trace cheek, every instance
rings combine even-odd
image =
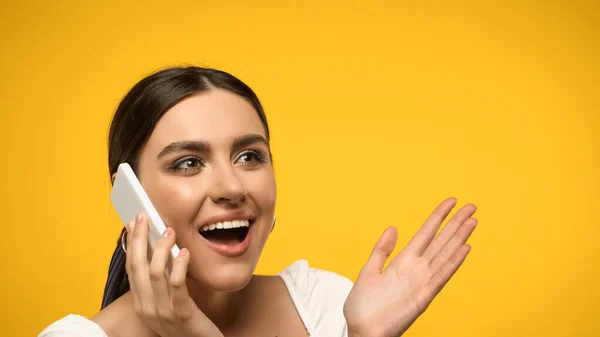
[[[166,226],[174,228],[176,232],[184,229],[190,226],[197,212],[197,207],[199,204],[197,195],[194,195],[194,190],[192,184],[165,179],[161,181],[158,178],[148,189],[148,193],[154,205],[164,222]]]
[[[247,181],[247,186],[248,192],[252,195],[261,212],[273,212],[274,210],[276,199],[276,185],[274,175],[272,171],[266,171],[259,175],[256,175]]]

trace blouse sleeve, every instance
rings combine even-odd
[[[102,329],[101,327],[94,322],[82,316],[70,314],[64,317],[50,325],[37,336],[40,337],[107,337],[106,333]]]
[[[311,337],[347,337],[347,326],[343,311],[343,306],[353,284],[349,279],[335,273],[309,267],[305,260],[300,260],[291,265],[279,274],[282,278],[287,287],[293,302],[308,332]]]

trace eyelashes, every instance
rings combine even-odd
[[[168,167],[168,170],[174,172],[182,172],[197,171],[201,170],[204,165],[200,157],[195,156],[186,156],[176,161]]]
[[[193,173],[201,171],[206,166],[202,158],[195,156],[186,156],[177,160],[166,169],[170,172],[179,173]],[[255,149],[243,151],[237,155],[234,161],[234,165],[241,165],[247,168],[255,168],[268,162],[267,157],[263,150]]]
[[[238,155],[235,162],[236,164],[240,159],[245,158],[245,161],[241,164],[245,165],[249,165],[259,163],[265,163],[267,162],[266,158],[262,152],[263,151],[253,150],[246,150]]]

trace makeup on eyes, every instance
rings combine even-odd
[[[170,172],[183,172],[187,173],[197,171],[201,171],[205,164],[203,160],[199,156],[193,155],[187,155],[176,160],[170,165],[166,168]],[[268,162],[264,153],[263,149],[245,149],[236,156],[234,160],[234,164],[238,163],[238,162],[241,158],[245,156],[253,158],[244,162],[239,163],[240,164],[246,167],[255,167],[260,164],[263,164]],[[190,167],[180,167],[181,165],[188,163]],[[191,164],[195,162],[195,165]]]

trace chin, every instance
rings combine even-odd
[[[249,283],[253,275],[257,263],[250,263],[250,261],[240,261],[220,263],[215,261],[207,263],[203,263],[200,265],[190,265],[188,273],[188,278],[202,286],[214,291],[229,292],[239,291],[246,287]]]

